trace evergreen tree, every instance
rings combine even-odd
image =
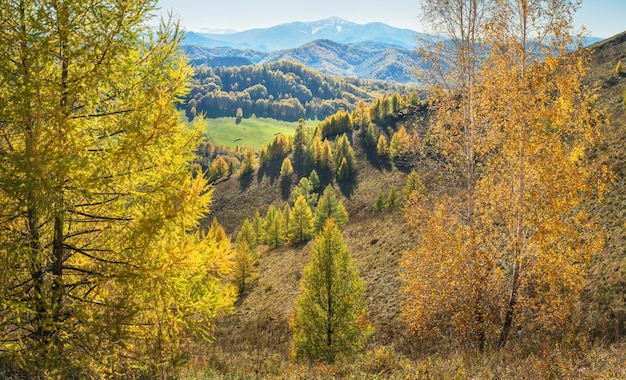
[[[309,206],[304,196],[299,195],[294,204],[293,210],[291,212],[288,225],[288,240],[292,245],[296,245],[308,241],[312,236],[314,232],[313,215]]]
[[[382,213],[385,209],[386,201],[382,191],[379,191],[379,192],[375,200],[375,202],[373,208],[373,213],[376,214]]]
[[[387,95],[383,95],[380,102],[380,113],[381,119],[382,119],[386,118],[389,114],[390,109],[389,108],[389,99]]]
[[[291,161],[287,156],[283,161],[281,167],[280,173],[281,177],[286,178],[290,177],[293,173],[293,168],[291,162]]]
[[[412,170],[407,177],[407,180],[405,186],[402,191],[404,198],[407,199],[414,193],[424,195],[426,191],[425,186],[424,186],[418,173],[414,170]]]
[[[0,247],[0,348],[3,364],[19,366],[23,378],[130,378],[129,368],[148,377],[168,371],[181,360],[182,348],[194,337],[207,337],[214,316],[232,305],[232,288],[223,281],[231,267],[229,246],[198,233],[200,219],[208,213],[212,194],[201,171],[193,172],[191,164],[202,135],[202,124],[187,126],[173,104],[185,94],[191,71],[177,46],[182,36],[177,26],[165,21],[157,32],[147,25],[157,1],[66,0],[62,1],[0,1],[0,86],[0,92]]]
[[[396,207],[400,204],[400,200],[396,186],[395,187],[395,184],[391,186],[387,199],[385,206],[385,208],[391,209],[392,208]]]
[[[314,168],[309,175],[309,180],[311,184],[313,191],[317,193],[320,189],[321,183],[320,185],[320,180],[317,172]]]
[[[332,166],[333,152],[330,143],[327,139],[324,139],[323,143],[321,147],[321,151],[319,159],[319,164],[321,168],[331,168]]]
[[[401,98],[399,94],[398,93],[394,93],[392,96],[391,101],[391,108],[392,112],[396,112],[400,109],[401,103]]]
[[[339,229],[332,219],[329,219],[315,239],[311,253],[311,260],[305,268],[300,285],[301,293],[296,301],[294,314],[291,324],[294,333],[293,344],[293,354],[296,359],[304,359],[319,360],[332,363],[339,358],[348,358],[362,350],[367,339],[372,334],[372,329],[365,319],[365,285],[347,248]]]
[[[323,148],[323,144],[321,134],[321,129],[318,128],[314,136],[312,144],[313,156],[314,160],[314,164],[322,166],[321,161],[322,163]]]
[[[335,193],[331,185],[328,185],[325,189],[323,194],[316,208],[315,215],[315,225],[316,231],[320,231],[326,222],[327,219],[332,218],[334,219],[336,225],[341,229],[348,221],[348,214],[343,204],[336,199]]]
[[[381,107],[381,100],[379,97],[376,101],[376,103],[372,106],[371,111],[371,120],[374,121],[379,121],[381,118],[381,112],[382,114]]]
[[[298,124],[295,131],[293,143],[295,156],[298,157],[302,157],[306,145],[305,140],[304,130],[305,120],[301,118],[298,120]]]
[[[237,235],[235,240],[237,244],[244,242],[248,244],[249,249],[254,253],[257,249],[258,243],[258,237],[256,232],[255,232],[253,224],[246,218],[243,223],[241,228]]]
[[[377,142],[374,130],[373,124],[370,123],[367,128],[366,131],[364,139],[364,143],[366,147],[371,149],[375,147],[376,147]]]
[[[270,248],[277,248],[283,244],[282,213],[275,205],[271,205],[268,209],[263,224],[263,232],[264,240]]]
[[[389,147],[387,141],[387,140],[384,134],[381,134],[378,139],[377,145],[376,146],[377,154],[379,158],[384,159],[388,158],[389,154]]]
[[[282,215],[281,226],[283,240],[288,240],[288,229],[291,212],[292,211],[290,206],[289,203],[286,203],[283,209]]]
[[[337,179],[344,179],[350,177],[356,169],[356,160],[353,149],[345,133],[337,139],[333,160],[336,171]]]
[[[263,235],[263,221],[264,223],[263,217],[262,219],[258,210],[257,210],[253,219],[251,223],[252,224],[252,228],[256,237],[257,246],[260,243],[265,241]]]
[[[311,145],[306,146],[304,153],[304,163],[306,167],[310,167],[314,166],[316,162],[315,157],[316,152],[315,151],[315,145],[313,144],[309,144]]]
[[[317,205],[317,203],[319,196],[314,190],[311,181],[306,177],[302,177],[292,192],[292,199],[296,200],[299,196],[303,196],[310,207],[313,208]]]
[[[240,296],[244,294],[248,288],[258,277],[258,272],[256,268],[257,260],[247,241],[243,240],[235,244],[235,265],[232,280],[237,290],[237,294]]]

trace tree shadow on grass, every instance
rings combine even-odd
[[[252,182],[253,178],[253,174],[251,173],[247,173],[239,176],[239,180],[240,188],[243,192],[243,190],[247,190],[250,186]]]
[[[357,176],[356,171],[353,175],[348,178],[340,180],[337,180],[337,183],[342,194],[342,195],[348,199],[353,195],[358,185]]]
[[[287,176],[289,177],[281,177],[281,194],[282,200],[287,201],[290,195],[291,189],[292,180],[291,176]]]
[[[260,183],[265,175],[268,177],[271,185],[273,185],[275,180],[280,176],[280,168],[281,164],[280,160],[273,160],[268,163],[258,168],[257,175],[257,182]]]

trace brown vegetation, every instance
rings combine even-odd
[[[291,339],[288,323],[298,291],[302,270],[309,257],[310,244],[296,248],[287,245],[272,251],[263,248],[258,269],[260,275],[248,294],[239,302],[234,314],[219,321],[215,343],[206,347],[206,361],[191,364],[189,370],[230,377],[321,378],[354,376],[358,378],[491,378],[622,378],[626,376],[623,338],[625,330],[626,308],[623,303],[626,286],[626,206],[624,195],[626,191],[626,138],[625,117],[620,97],[626,86],[626,79],[615,74],[615,61],[626,58],[626,32],[592,47],[596,50],[585,84],[600,86],[600,103],[608,108],[611,122],[604,128],[605,139],[590,154],[606,163],[615,176],[603,202],[597,206],[600,221],[607,235],[604,250],[593,258],[589,282],[583,293],[583,314],[577,335],[558,345],[519,346],[514,339],[506,351],[493,352],[488,349],[481,355],[469,348],[453,348],[442,341],[436,353],[409,335],[399,318],[402,308],[398,264],[402,253],[414,247],[411,228],[406,224],[399,209],[377,215],[371,212],[377,193],[386,194],[393,184],[400,190],[404,187],[408,169],[415,169],[430,192],[453,183],[450,175],[439,170],[438,156],[431,152],[401,157],[392,164],[379,161],[374,150],[364,150],[361,131],[349,133],[358,163],[354,179],[350,186],[332,182],[336,193],[347,209],[350,219],[343,232],[345,240],[366,283],[367,315],[374,328],[366,353],[351,363],[342,362],[332,365],[293,364],[289,358]],[[254,172],[247,181],[234,177],[216,185],[213,208],[214,214],[231,234],[236,232],[245,217],[250,217],[258,210],[263,214],[270,204],[279,200],[285,202],[279,178],[281,160],[275,160],[260,172]],[[409,132],[424,124],[424,114],[397,112],[378,123],[375,129],[376,136],[383,134],[389,139],[403,125]],[[330,176],[320,172],[322,187],[330,182]]]

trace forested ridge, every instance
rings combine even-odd
[[[340,110],[352,111],[360,99],[369,102],[385,93],[404,92],[405,86],[379,81],[369,81],[352,78],[326,75],[295,62],[282,61],[273,63],[235,67],[196,67],[191,84],[191,89],[182,106],[190,119],[200,114],[210,118],[221,117],[235,117],[240,107],[244,116],[268,117],[280,120],[295,121],[301,118],[322,120]]]
[[[242,66],[256,64],[263,64],[288,60],[299,63],[328,75],[345,76],[353,76],[360,79],[388,81],[407,84],[417,82],[415,67],[425,63],[410,49],[402,48],[392,44],[372,41],[344,44],[329,39],[318,39],[298,47],[270,52],[262,52],[251,50],[241,50],[224,47],[209,48],[198,46],[183,46],[184,50],[193,66],[205,65],[210,67],[231,66]]]

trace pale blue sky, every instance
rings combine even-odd
[[[361,24],[377,21],[397,27],[421,31],[426,30],[420,23],[418,15],[419,11],[418,0],[361,0],[357,1],[335,0],[209,0],[158,0],[162,11],[171,10],[181,18],[182,24],[187,30],[198,31],[234,30],[239,31],[256,28],[261,28],[294,21],[313,21],[335,16]],[[585,25],[591,35],[599,37],[609,37],[626,30],[626,0],[584,0],[575,18],[575,27]]]

